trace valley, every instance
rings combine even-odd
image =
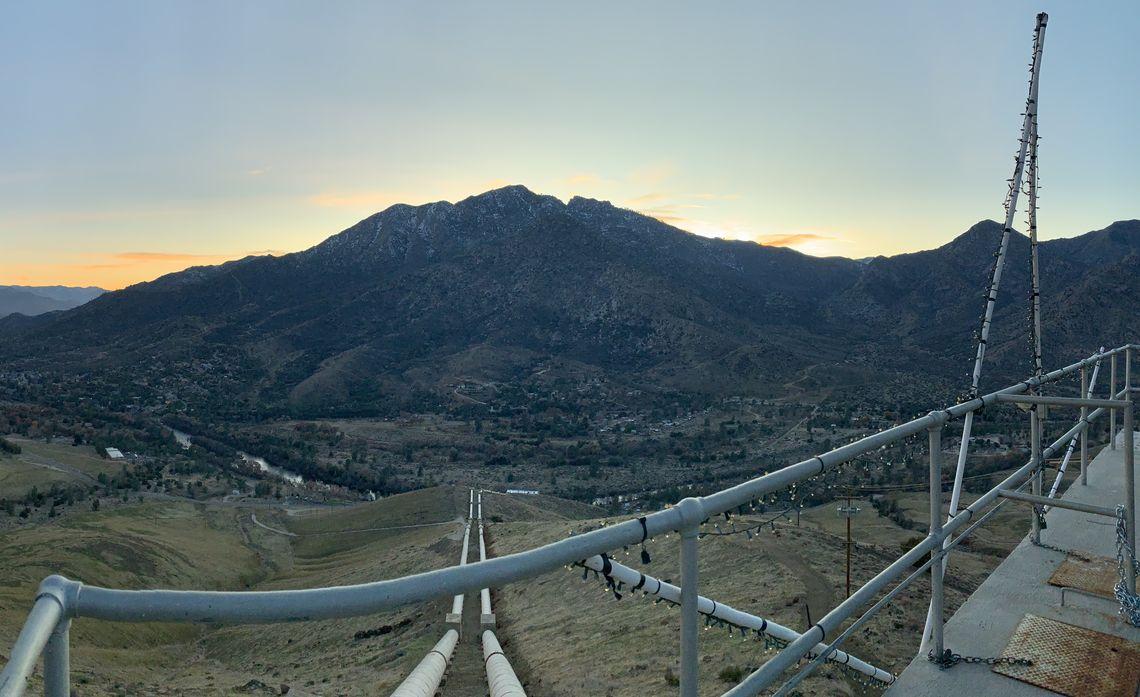
[[[128,588],[279,589],[355,583],[399,576],[455,563],[468,489],[443,486],[347,506],[274,505],[253,509],[220,500],[143,502],[72,513],[0,533],[0,558],[14,582],[0,590],[0,642],[10,645],[36,583],[53,571],[94,584]],[[363,695],[389,692],[442,634],[446,598],[380,615],[344,620],[266,626],[224,627],[153,624],[131,626],[81,619],[72,630],[72,666],[78,695],[201,695],[218,694]],[[494,591],[499,635],[530,695],[557,697],[578,694],[603,681],[612,696],[667,692],[674,675],[677,612],[628,594],[620,601],[577,569],[557,571]],[[703,545],[703,593],[802,630],[808,612],[818,612],[842,596],[843,543],[832,506],[804,509],[799,526],[787,518],[751,538],[729,535]],[[520,551],[609,521],[601,509],[549,497],[485,493],[484,500],[491,557]],[[856,654],[871,651],[891,670],[908,662],[925,609],[922,581],[873,621],[849,647]],[[987,544],[955,556],[948,580],[948,602],[955,607],[1025,532],[1026,515],[1011,510],[987,527]],[[867,507],[857,523],[854,577],[861,584],[915,535]],[[702,671],[730,682],[736,671],[753,668],[769,654],[764,645],[715,630],[702,637]],[[805,682],[804,695],[864,694],[862,688],[831,666]],[[677,570],[677,538],[674,534],[648,542],[653,557],[645,572],[671,577]],[[891,495],[920,520],[921,492]],[[727,682],[709,679],[701,694],[718,694]],[[456,681],[461,680],[464,643],[455,658]],[[452,685],[447,679],[442,694],[469,694]],[[616,558],[637,567],[636,556],[619,552]],[[757,517],[750,513],[736,519],[742,526]]]

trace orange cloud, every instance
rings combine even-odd
[[[802,233],[792,233],[784,234],[762,235],[754,237],[754,241],[767,246],[790,247],[794,247],[814,242],[828,242],[836,240],[833,237],[809,232]]]
[[[838,254],[836,247],[843,244],[843,240],[835,236],[814,232],[798,232],[758,234],[748,224],[735,220],[712,221],[688,217],[680,210],[683,206],[665,206],[639,210],[639,212],[678,228],[705,237],[733,240],[752,241],[766,246],[787,247],[808,254],[819,256]]]

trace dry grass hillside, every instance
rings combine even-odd
[[[349,507],[252,509],[233,504],[152,502],[78,514],[0,534],[0,568],[6,569],[0,592],[0,648],[11,646],[40,578],[54,571],[93,584],[132,588],[282,589],[366,582],[443,567],[458,562],[467,497],[466,488],[439,487]],[[442,635],[449,599],[440,599],[373,616],[342,620],[261,626],[129,625],[77,620],[73,630],[73,672],[76,695],[205,695],[209,694],[387,695]],[[630,594],[618,602],[593,578],[583,582],[580,569],[559,569],[536,579],[494,591],[499,640],[534,697],[587,694],[624,695],[669,694],[677,665],[678,612]],[[701,544],[701,593],[797,629],[805,627],[807,607],[816,618],[843,597],[844,544],[832,506],[804,512],[799,529],[790,521],[756,536],[705,537]],[[524,550],[600,524],[597,508],[550,498],[486,494],[483,499],[491,556]],[[851,651],[897,672],[911,657],[925,608],[925,581],[918,583],[850,641]],[[701,634],[702,695],[721,694],[739,674],[757,666],[767,655],[763,644],[713,629]],[[1024,528],[1025,516],[1012,510],[996,522],[982,550],[957,555],[948,586],[948,606],[955,609]],[[903,529],[865,505],[857,524],[854,581],[861,584],[895,557],[901,545],[921,533]],[[472,694],[479,674],[474,632],[467,631],[454,663],[455,680],[443,695]],[[863,694],[866,690],[839,671],[829,667],[803,684],[803,695]],[[652,561],[644,571],[668,579],[677,578],[677,539],[675,535],[650,541]],[[920,494],[899,495],[901,509],[921,511]],[[637,549],[618,559],[639,568]]]

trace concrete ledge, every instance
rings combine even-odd
[[[1062,589],[1049,585],[1048,579],[1068,555],[1031,544],[1027,536],[987,578],[945,625],[945,646],[962,655],[990,657],[1000,655],[1024,615],[1031,614],[1140,643],[1140,630],[1121,621],[1115,600],[1074,595],[1061,602]],[[923,655],[915,658],[886,693],[890,697],[939,697],[956,694],[984,697],[1044,697],[1055,693],[990,671],[989,665],[963,663],[942,672]],[[1115,558],[1115,530],[1112,520],[1056,506],[1045,515],[1048,525],[1041,535],[1043,542],[1090,557]],[[1094,506],[1114,506],[1125,499],[1122,450],[1103,449],[1089,465],[1089,484],[1083,487],[1077,479],[1064,494],[1065,501]],[[1026,510],[1026,529],[1030,524]],[[1089,665],[1090,672],[1099,668]]]
[[[480,626],[482,630],[494,629],[496,625],[495,613],[490,613],[480,615]]]

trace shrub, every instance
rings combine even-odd
[[[737,666],[727,666],[718,673],[718,677],[722,682],[735,684],[743,680],[745,676],[745,672],[744,668]]]
[[[16,455],[22,453],[22,448],[17,444],[2,437],[0,437],[0,452]]]

